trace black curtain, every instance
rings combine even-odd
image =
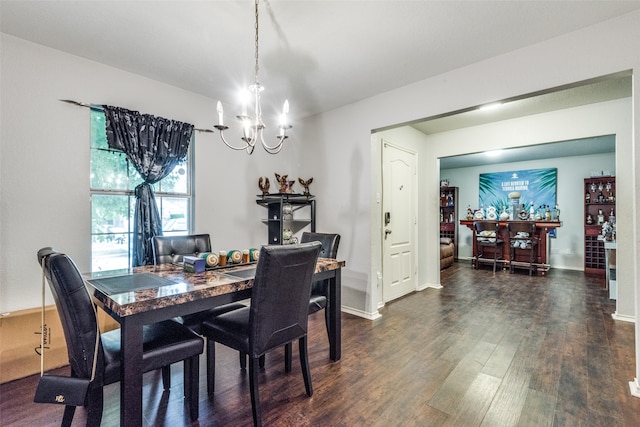
[[[162,224],[151,185],[170,174],[176,165],[186,157],[193,132],[193,125],[111,106],[104,105],[107,141],[110,148],[126,153],[128,159],[140,174],[144,182],[135,188],[136,203],[134,217],[132,266],[153,264],[153,255],[151,245],[152,238],[157,235],[162,235]]]

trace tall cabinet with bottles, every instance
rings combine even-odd
[[[446,237],[451,238],[454,244],[454,258],[458,260],[458,244],[457,235],[458,211],[457,207],[458,203],[458,187],[451,187],[445,186],[440,188],[440,238]]]
[[[614,176],[601,176],[601,177],[584,178],[584,269],[585,273],[602,275],[606,275],[606,256],[602,234],[602,226],[604,222],[615,223],[615,210],[616,184]]]

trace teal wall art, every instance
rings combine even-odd
[[[520,193],[520,203],[527,210],[532,202],[535,208],[546,204],[551,210],[556,206],[557,183],[557,168],[552,168],[521,170],[479,174],[479,204],[485,209],[491,206],[495,207],[497,212],[501,212],[503,208],[508,209],[510,205],[509,193],[516,192]]]

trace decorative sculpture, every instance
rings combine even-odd
[[[260,190],[262,191],[262,195],[265,196],[269,194],[270,183],[268,177],[265,177],[263,182],[263,177],[260,177],[258,182]]]
[[[303,186],[304,190],[304,193],[302,193],[306,196],[308,196],[310,195],[309,186],[313,181],[313,177],[312,177],[305,181],[301,178],[298,178],[299,183]]]
[[[288,180],[287,181],[288,175],[282,175],[282,176],[277,173],[275,173],[276,180],[277,180],[280,185],[279,193],[291,193],[293,192],[292,187],[295,182],[296,181]]]

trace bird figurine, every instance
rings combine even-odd
[[[260,190],[262,191],[262,195],[265,196],[269,194],[270,183],[268,177],[265,177],[263,182],[263,177],[260,177],[258,182]]]
[[[282,176],[277,173],[275,173],[276,180],[277,180],[280,185],[280,187],[279,192],[284,194],[285,193],[292,193],[292,187],[294,183],[294,181],[287,180],[288,176],[289,175],[282,175]]]
[[[299,183],[303,186],[304,190],[304,193],[302,193],[306,196],[308,196],[310,195],[309,186],[313,181],[313,177],[306,180],[306,181],[301,178],[298,178]]]

